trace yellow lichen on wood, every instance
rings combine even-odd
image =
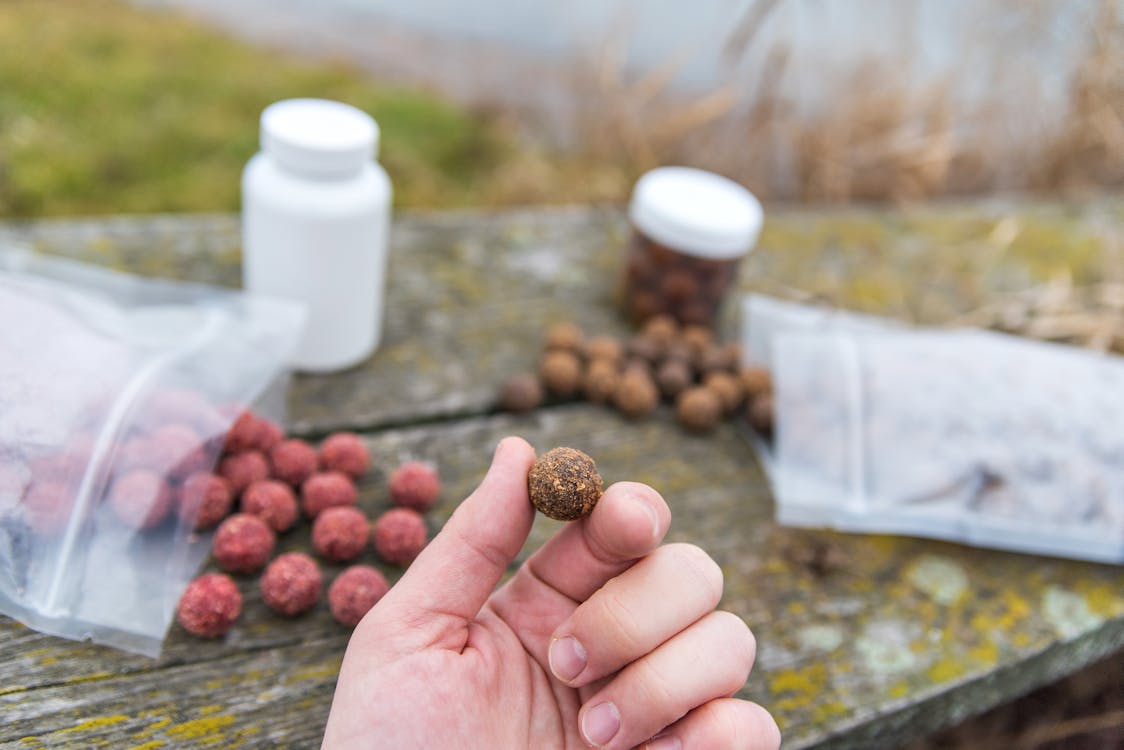
[[[327,663],[314,665],[297,669],[285,676],[284,683],[286,685],[307,680],[315,680],[333,678],[337,678],[342,660],[342,654],[339,659],[335,659],[331,660]]]
[[[94,718],[85,720],[71,727],[60,730],[62,732],[83,732],[93,729],[97,729],[127,721],[129,717],[121,714]]]
[[[170,727],[167,731],[168,736],[177,740],[196,739],[211,737],[224,738],[222,730],[235,722],[235,717],[230,715],[205,716],[204,717],[187,721]]]
[[[930,681],[937,684],[953,680],[965,674],[966,670],[965,666],[960,660],[950,657],[945,657],[935,662],[929,669],[927,674]]]
[[[805,708],[814,700],[822,695],[827,679],[827,667],[822,663],[816,662],[798,669],[783,670],[772,676],[769,685],[771,693],[775,696],[792,693],[775,702],[779,710]]]

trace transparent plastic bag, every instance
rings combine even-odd
[[[1107,562],[1124,563],[1124,409],[1124,359],[982,330],[910,329],[839,323],[791,327],[767,336],[765,319],[755,319],[773,366],[776,412],[772,467],[779,522],[791,525],[831,527],[847,531],[903,534],[946,539],[976,545]]]
[[[0,611],[42,632],[78,640],[85,639],[148,655],[157,655],[180,594],[209,552],[208,538],[194,531],[196,507],[182,497],[181,484],[189,474],[214,468],[225,433],[240,411],[283,377],[284,364],[300,334],[304,312],[299,306],[208,286],[137,277],[15,249],[0,251],[0,421]]]

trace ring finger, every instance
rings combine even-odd
[[[611,750],[625,750],[649,739],[696,708],[718,698],[730,696],[743,686],[750,671],[755,654],[755,642],[748,628],[740,618],[728,612],[719,611],[710,614],[645,656],[626,667],[599,691],[585,702],[579,714],[579,728],[585,740],[595,747]]]

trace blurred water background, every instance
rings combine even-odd
[[[473,4],[447,0],[140,0],[141,4],[183,7],[252,39],[324,56],[347,58],[391,80],[431,86],[471,106],[499,111],[518,119],[529,138],[627,159],[639,169],[658,162],[683,161],[721,170],[751,182],[766,196],[812,199],[904,199],[994,189],[1046,189],[1119,184],[1124,178],[1124,3],[1119,0],[751,0],[570,0],[481,0]]]

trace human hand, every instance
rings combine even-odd
[[[324,738],[323,748],[544,748],[752,748],[778,748],[780,734],[771,716],[758,705],[730,697],[745,684],[755,653],[754,638],[740,617],[715,609],[722,592],[722,571],[700,548],[683,544],[660,545],[670,523],[670,510],[655,490],[633,482],[609,486],[590,517],[566,525],[527,560],[501,589],[493,589],[526,540],[535,514],[527,495],[527,473],[536,455],[524,440],[508,437],[498,445],[488,474],[396,584],[357,626],[345,654]]]

